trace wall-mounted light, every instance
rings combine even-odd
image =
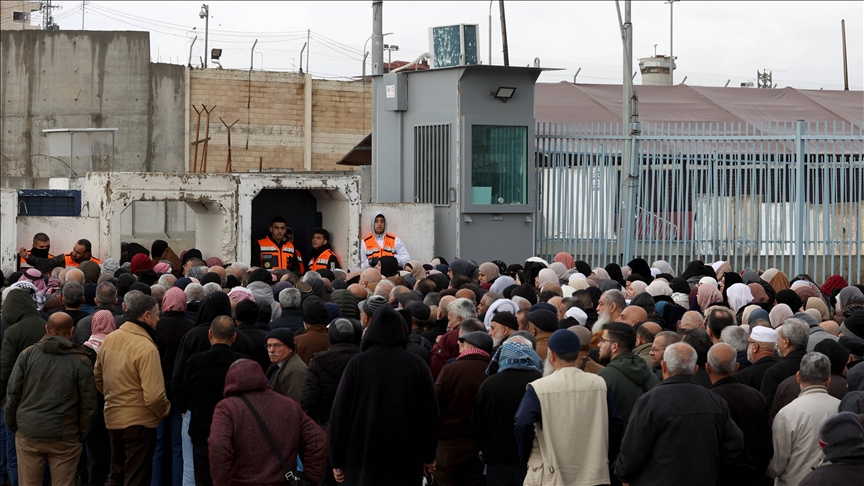
[[[215,60],[219,60],[221,56],[222,52],[222,49],[216,48],[215,48],[211,50],[211,59]]]
[[[505,102],[511,98],[512,98],[516,90],[516,87],[499,87],[495,93],[491,93],[495,98],[499,99],[503,102]]]

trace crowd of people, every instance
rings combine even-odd
[[[379,227],[366,241],[368,259],[363,266],[344,270],[325,264],[303,273],[284,239],[284,221],[273,220],[270,237],[260,240],[258,262],[268,269],[206,257],[196,248],[178,252],[159,239],[149,247],[124,242],[120,258],[94,259],[89,240],[78,240],[70,253],[52,257],[48,235],[37,234],[32,249],[21,249],[19,268],[3,267],[0,367],[4,427],[0,427],[0,483],[19,485],[275,485],[279,484],[416,485],[813,485],[860,484],[864,474],[864,287],[835,274],[819,284],[806,274],[790,277],[780,269],[731,268],[730,263],[693,261],[680,273],[665,261],[636,260],[593,267],[562,251],[550,262],[534,256],[521,263],[435,258],[429,262],[397,260],[395,239]]]

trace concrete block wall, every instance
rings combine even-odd
[[[304,167],[305,110],[306,106],[304,76],[295,73],[251,72],[239,70],[197,69],[190,72],[189,142],[196,140],[197,115],[192,106],[201,109],[202,103],[210,107],[217,105],[211,114],[207,172],[220,172],[225,170],[228,152],[227,131],[219,117],[229,124],[239,119],[231,130],[232,151],[232,168],[235,173],[259,169],[259,157],[263,157],[263,170],[273,169],[302,171]],[[345,170],[350,168],[335,165],[339,160],[367,135],[371,129],[371,84],[364,85],[359,82],[324,80],[312,80],[312,170]],[[202,114],[199,139],[205,139],[206,115]],[[194,161],[194,147],[189,145],[190,171]],[[199,172],[202,159],[203,144],[198,151]]]

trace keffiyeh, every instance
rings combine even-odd
[[[496,373],[510,369],[535,371],[539,372],[543,372],[543,363],[538,354],[533,350],[531,346],[523,343],[513,342],[504,342],[494,354],[485,373],[490,376]]]

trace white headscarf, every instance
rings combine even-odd
[[[646,287],[645,291],[649,293],[653,298],[659,295],[666,296],[671,296],[673,292],[671,288],[665,280],[656,279]]]
[[[735,283],[726,290],[729,304],[733,312],[737,313],[740,308],[752,302],[754,298],[749,287],[741,283]]]
[[[518,305],[511,300],[507,299],[499,299],[492,303],[487,310],[484,320],[484,324],[488,333],[491,329],[492,318],[499,312],[509,312],[516,316],[520,309]]]

